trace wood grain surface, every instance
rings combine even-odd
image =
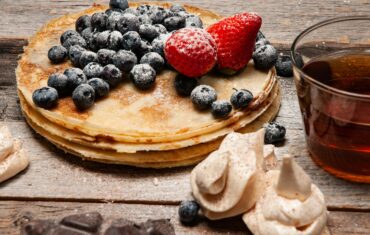
[[[17,59],[29,37],[43,24],[48,20],[63,14],[81,10],[92,4],[94,1],[47,1],[43,0],[27,1],[0,0],[0,124],[5,123],[10,127],[14,135],[22,140],[31,160],[31,164],[28,169],[16,177],[0,185],[0,234],[17,234],[19,228],[13,223],[19,216],[28,211],[32,212],[36,218],[53,218],[84,211],[99,211],[108,218],[125,217],[140,222],[150,218],[170,218],[179,234],[215,234],[220,233],[243,234],[246,228],[238,219],[215,222],[204,222],[193,228],[187,228],[178,224],[177,213],[177,204],[182,200],[191,198],[190,194],[189,175],[192,167],[164,170],[148,170],[122,166],[107,165],[84,161],[62,152],[36,134],[26,125],[19,108],[14,71],[17,64]],[[370,186],[343,181],[328,174],[316,166],[309,157],[306,147],[294,84],[292,78],[281,78],[283,101],[277,120],[287,128],[286,142],[278,147],[277,154],[291,153],[295,155],[298,162],[307,172],[324,193],[330,213],[329,226],[333,234],[370,234]],[[221,14],[228,15],[242,11],[256,11],[264,18],[263,30],[273,44],[286,52],[295,36],[306,27],[321,20],[341,15],[370,15],[370,0],[337,1],[333,0],[323,1],[292,0],[284,1],[262,0],[258,1],[234,0],[171,1],[178,3],[186,3],[216,11]]]

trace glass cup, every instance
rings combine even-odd
[[[370,16],[355,16],[351,17],[342,17],[328,20],[309,27],[296,38],[292,46],[291,52],[293,63],[294,76],[300,108],[304,125],[308,149],[314,162],[333,175],[347,180],[365,183],[370,183]],[[346,60],[337,59],[350,55]],[[332,58],[336,58],[338,63],[334,64]]]

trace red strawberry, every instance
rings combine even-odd
[[[197,28],[184,28],[177,31],[170,36],[166,42],[164,50],[166,58],[169,64],[179,72],[184,75],[190,77],[199,77],[209,72],[215,65],[217,56],[216,45],[212,37],[205,30]]]
[[[245,67],[251,58],[253,53],[256,37],[261,25],[262,21],[260,17],[253,13],[242,13],[224,19],[210,26],[207,30],[215,40],[217,45],[217,52],[218,68],[222,71],[228,73],[233,73]]]

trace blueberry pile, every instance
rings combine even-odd
[[[163,49],[165,42],[173,31],[186,27],[194,27],[203,28],[203,23],[199,17],[189,13],[180,5],[173,5],[169,10],[158,6],[142,5],[136,8],[129,8],[127,0],[110,0],[110,9],[104,12],[99,12],[92,15],[84,15],[78,18],[75,24],[75,30],[68,30],[61,35],[60,40],[61,45],[53,46],[48,52],[48,57],[51,63],[56,64],[61,63],[69,59],[74,67],[66,69],[63,74],[59,73],[50,75],[47,86],[34,91],[33,100],[36,105],[46,109],[50,109],[56,106],[59,98],[71,96],[76,107],[80,110],[85,110],[92,106],[97,98],[107,96],[109,91],[126,79],[130,79],[137,88],[142,90],[149,89],[154,85],[157,75],[166,65]],[[184,95],[190,95],[188,88],[184,88]]]

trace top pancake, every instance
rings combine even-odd
[[[93,107],[83,112],[77,111],[70,97],[60,99],[57,107],[51,110],[47,110],[36,107],[32,101],[32,94],[35,89],[46,86],[49,75],[57,72],[62,73],[67,68],[72,66],[69,61],[58,65],[53,65],[48,61],[47,53],[51,46],[60,44],[59,39],[61,34],[68,29],[74,29],[76,19],[80,16],[106,10],[106,6],[94,6],[84,11],[76,14],[66,15],[51,21],[46,25],[30,40],[20,61],[17,70],[17,76],[18,88],[29,105],[50,121],[66,128],[94,136],[101,136],[119,141],[147,143],[152,142],[168,142],[185,139],[216,131],[236,122],[262,104],[273,87],[275,80],[275,70],[267,71],[267,72],[255,70],[252,62],[245,69],[235,76],[227,77],[215,73],[205,76],[200,80],[200,84],[208,84],[215,88],[218,94],[218,100],[224,99],[229,100],[234,88],[239,89],[249,89],[253,94],[255,99],[250,109],[242,111],[233,110],[228,119],[219,120],[214,118],[210,111],[201,112],[196,110],[193,106],[190,99],[178,96],[173,85],[176,74],[173,70],[165,70],[157,75],[155,87],[148,91],[138,91],[128,79],[118,87],[113,89],[107,98],[97,101]],[[217,14],[201,9],[185,6],[190,13],[200,15],[205,25],[209,25],[220,19]],[[171,5],[164,3],[150,3],[167,7]],[[136,7],[139,3],[132,3],[130,7]]]

